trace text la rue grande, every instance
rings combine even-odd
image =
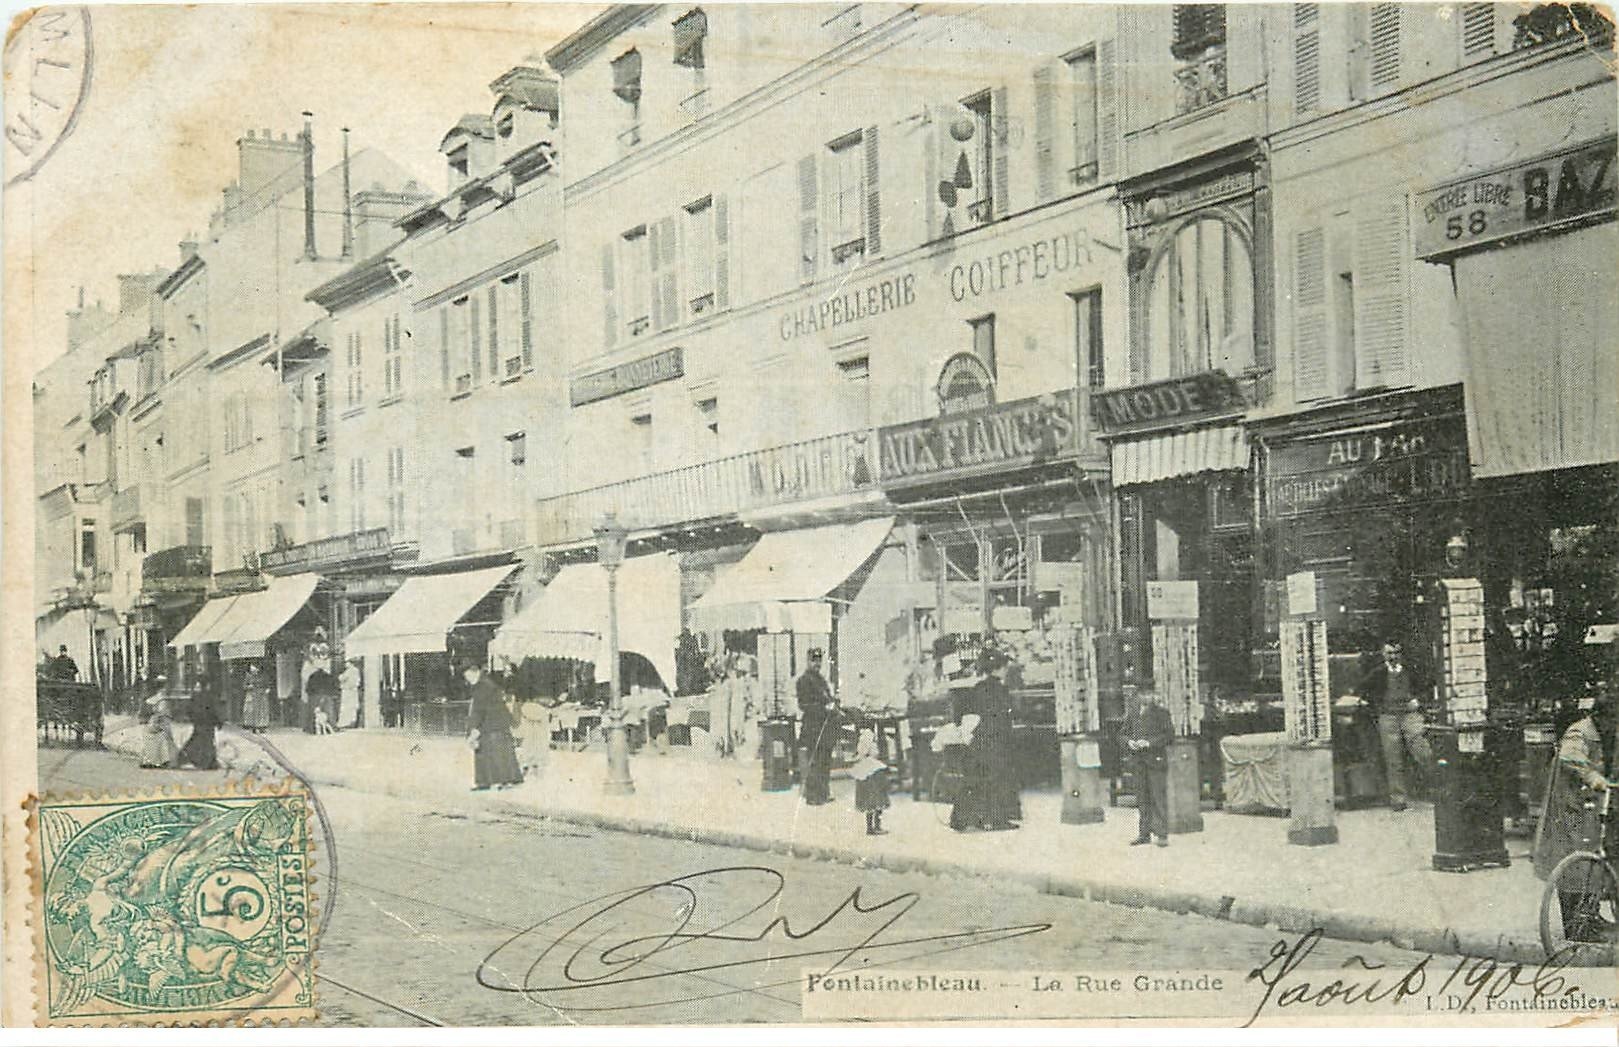
[[[1208,974],[1110,974],[1036,974],[1032,976],[1031,990],[1035,992],[1114,993],[1132,992],[1138,994],[1202,992],[1224,992],[1224,980],[1221,976]]]

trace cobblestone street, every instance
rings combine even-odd
[[[1147,974],[1245,971],[1264,960],[1280,935],[1261,928],[1049,896],[980,879],[894,873],[578,827],[545,819],[489,815],[470,796],[464,805],[408,801],[326,786],[319,791],[337,840],[339,868],[335,892],[320,892],[335,909],[318,953],[323,1020],[338,1025],[424,1025],[796,1022],[803,1019],[797,969],[811,960],[677,976],[627,987],[612,1009],[588,1010],[481,987],[476,976],[480,962],[504,942],[545,917],[615,891],[698,870],[768,864],[786,880],[778,912],[798,928],[814,924],[859,886],[867,905],[913,891],[920,899],[888,936],[921,938],[979,928],[1051,925],[1049,930],[969,948],[928,964],[939,971],[1016,971],[1020,982],[1032,972]],[[148,788],[217,780],[218,774],[140,771],[132,758],[116,753],[46,749],[40,751],[41,787],[50,791]],[[1310,968],[1338,967],[1355,954],[1402,970],[1422,955],[1386,946],[1322,940],[1307,961]],[[1263,990],[1255,985],[1226,993],[1204,1017],[1229,1016],[1259,1004]],[[656,993],[665,1002],[636,1006]],[[894,966],[918,969],[915,960]]]

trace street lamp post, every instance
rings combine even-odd
[[[595,529],[598,546],[598,560],[607,573],[608,615],[608,647],[610,694],[607,737],[608,774],[604,784],[604,792],[614,795],[632,795],[635,790],[629,767],[627,732],[621,689],[617,604],[616,573],[623,561],[627,536],[627,530],[620,525],[613,514],[609,513]]]

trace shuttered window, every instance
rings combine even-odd
[[[801,282],[808,283],[815,279],[819,248],[817,163],[814,154],[800,158],[798,166],[800,277]]]
[[[866,128],[863,134],[864,154],[865,230],[865,256],[874,257],[881,253],[880,172],[880,163],[878,127],[872,126]]]
[[[1468,3],[1461,5],[1462,55],[1468,59],[1487,57],[1495,54],[1495,4],[1487,3]]]
[[[1036,195],[1038,203],[1048,201],[1056,195],[1056,141],[1056,102],[1055,71],[1050,65],[1042,65],[1034,70],[1031,76],[1034,98],[1035,158],[1036,172]]]
[[[678,251],[678,236],[676,220],[672,215],[651,223],[649,257],[653,328],[658,331],[668,330],[678,323],[683,312],[679,292]]]
[[[616,344],[618,337],[618,317],[615,272],[615,258],[614,243],[610,241],[602,246],[600,265],[602,284],[602,297],[604,313],[604,326],[603,347],[608,350]]]
[[[1321,102],[1321,84],[1319,22],[1319,5],[1314,3],[1296,3],[1294,7],[1294,110],[1296,115],[1309,115],[1319,111]]]
[[[526,271],[521,274],[519,289],[521,325],[520,334],[520,353],[524,370],[531,370],[534,365],[533,340],[534,316],[531,274]]]
[[[1067,183],[1076,186],[1084,185],[1096,179],[1098,171],[1098,86],[1096,51],[1091,49],[1072,56],[1066,62],[1071,119],[1072,163],[1067,173]]]
[[[729,202],[726,196],[720,195],[715,198],[713,206],[715,225],[714,237],[715,243],[714,287],[716,308],[727,309],[730,304],[730,215]]]
[[[1355,219],[1355,284],[1356,388],[1365,389],[1408,384],[1408,370],[1406,356],[1407,318],[1407,228],[1405,196],[1397,194],[1360,207]]]
[[[1325,236],[1324,228],[1317,226],[1298,231],[1294,237],[1293,319],[1295,353],[1294,358],[1294,398],[1300,402],[1329,396],[1329,360]]]
[[[500,284],[489,285],[487,292],[488,314],[488,360],[490,381],[497,381],[503,376],[502,365],[502,351],[500,319],[501,315],[500,302]]]
[[[1370,81],[1373,89],[1388,89],[1398,85],[1401,77],[1401,5],[1396,3],[1380,3],[1372,5],[1369,13],[1371,58]]]

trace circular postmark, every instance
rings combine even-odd
[[[290,971],[296,977],[310,950],[303,797],[284,796],[237,800],[179,798],[132,803],[95,820],[73,835],[49,866],[44,884],[43,931],[48,953],[47,978],[51,1016],[102,1013],[104,1003],[143,1012],[208,1011],[267,995]]]
[[[8,187],[33,176],[72,131],[90,87],[93,59],[91,20],[87,7],[41,7],[21,14],[12,25],[4,48],[5,105],[4,122],[4,168]]]

